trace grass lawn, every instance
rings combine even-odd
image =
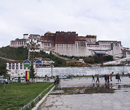
[[[18,110],[25,105],[31,101],[39,94],[45,89],[49,87],[49,86],[54,83],[46,82],[40,82],[38,83],[31,83],[28,85],[25,84],[27,83],[14,83],[6,84],[5,87],[5,92],[4,89],[4,84],[0,83],[0,110]],[[49,90],[44,93],[45,94],[51,89],[51,87]]]

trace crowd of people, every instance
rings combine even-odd
[[[99,81],[100,77],[104,77],[105,83],[108,83],[113,80],[112,78],[114,75],[116,80],[117,79],[118,82],[121,82],[120,74],[118,73],[115,75],[113,73],[113,72],[110,74],[100,75],[96,74],[98,75],[92,75],[92,82],[100,83],[100,79]],[[54,83],[55,85],[59,85],[60,81],[59,75],[58,77],[57,75],[54,79]],[[128,75],[129,76],[130,78],[130,75]]]
[[[92,75],[92,82],[100,83],[99,77],[104,77],[105,83],[110,83],[108,82],[112,81],[113,74],[112,76],[113,73],[109,75],[107,74],[101,76],[97,75]],[[115,75],[115,77],[118,81],[119,82],[120,81],[121,82],[120,74],[119,73]],[[95,82],[95,78],[96,76],[96,80]]]

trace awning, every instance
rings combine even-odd
[[[96,55],[97,54],[106,54],[106,51],[94,51]]]

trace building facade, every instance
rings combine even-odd
[[[9,71],[6,73],[10,74],[11,80],[13,79],[11,78],[18,77],[25,77],[25,72],[28,71],[29,71],[29,69],[24,67],[23,62],[24,61],[7,61],[6,65],[6,69]]]
[[[11,47],[26,47],[27,46],[26,43],[27,39],[23,39],[25,38],[21,39],[17,38],[17,39],[11,41],[10,46]]]
[[[11,78],[18,77],[25,77],[25,75],[26,71],[30,71],[29,67],[24,67],[24,66],[23,62],[25,61],[7,61],[6,66],[7,71],[8,69],[7,74],[11,75],[10,76],[11,81],[13,79]],[[48,68],[52,68],[53,67],[55,62],[48,58],[44,58],[44,59],[41,58],[36,58],[33,64],[34,72],[35,75],[36,73],[36,76],[39,76],[39,74],[38,70],[41,68],[48,67]],[[36,61],[39,59],[42,61],[42,66],[38,67],[40,66],[36,66]],[[43,73],[39,73],[43,76],[46,76],[44,74],[46,73],[41,74]]]

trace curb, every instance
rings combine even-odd
[[[42,98],[39,102],[38,102],[34,108],[31,109],[33,110],[37,110],[38,108],[47,97],[52,90],[53,90],[55,86]]]

